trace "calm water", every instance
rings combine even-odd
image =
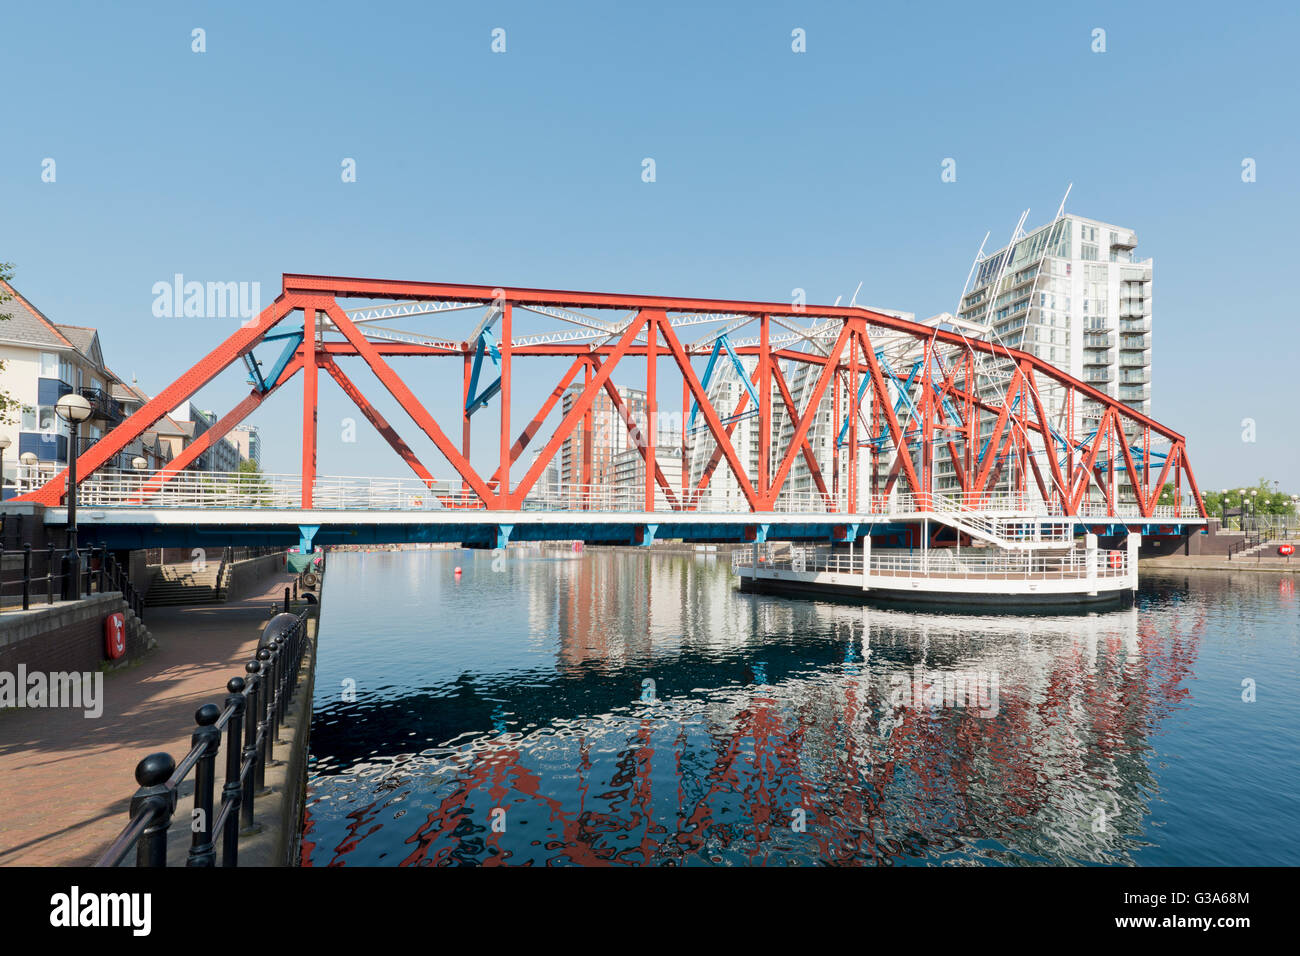
[[[939,616],[737,593],[727,559],[602,552],[578,556],[513,551],[497,565],[487,552],[444,551],[331,555],[322,615],[304,862],[311,865],[528,864],[940,864],[1297,865],[1300,860],[1296,821],[1299,633],[1294,580],[1288,574],[1148,573],[1134,609],[1073,617]],[[1243,702],[1243,681],[1255,681],[1256,701]]]

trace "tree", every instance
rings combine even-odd
[[[238,468],[239,476],[236,480],[238,492],[242,498],[247,498],[250,503],[257,505],[271,505],[273,489],[265,479],[257,463],[248,459],[240,461]]]
[[[1243,485],[1229,490],[1217,492],[1209,492],[1204,495],[1207,513],[1212,516],[1221,517],[1225,509],[1232,511],[1240,511],[1244,499],[1248,504],[1248,509],[1251,513],[1259,515],[1289,515],[1295,513],[1295,504],[1290,493],[1274,489],[1274,483],[1261,477],[1256,485],[1252,486]]]
[[[20,402],[11,395],[5,389],[0,389],[0,424],[8,424],[12,422],[12,414],[20,407]],[[0,279],[7,284],[12,279],[14,267],[12,263],[0,262]],[[14,297],[5,288],[0,287],[0,308]],[[0,310],[0,321],[10,320],[11,314]],[[0,375],[4,372],[6,363],[0,360]]]

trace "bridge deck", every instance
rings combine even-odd
[[[1079,517],[994,513],[903,510],[857,514],[670,511],[496,511],[464,509],[403,510],[255,508],[204,508],[96,507],[92,505],[77,509],[82,542],[124,549],[239,544],[295,545],[309,539],[314,545],[461,542],[471,546],[496,547],[511,541],[583,540],[591,543],[648,544],[659,538],[702,542],[785,541],[849,541],[868,534],[902,545],[906,532],[926,522],[971,534],[974,522],[985,521],[986,542],[1013,550],[1068,547],[1083,533],[1120,534],[1135,530],[1145,536],[1186,533],[1205,524],[1201,517],[1106,515]],[[59,527],[67,522],[67,508],[47,508],[39,520]],[[6,512],[36,514],[40,506],[13,501],[5,505]]]

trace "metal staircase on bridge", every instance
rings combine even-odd
[[[921,510],[943,524],[974,539],[1011,551],[1059,550],[1072,548],[1075,543],[1074,522],[1066,520],[1052,520],[1044,515],[1034,515],[1025,510],[1013,516],[999,516],[983,510],[974,509],[944,495],[931,493],[920,498]]]

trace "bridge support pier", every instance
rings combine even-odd
[[[299,525],[300,539],[299,550],[301,554],[307,554],[312,552],[313,548],[312,542],[315,535],[320,529],[320,525]]]
[[[1135,593],[1138,587],[1138,558],[1142,537],[1141,533],[1130,532],[1127,537],[1127,548],[1128,570],[1130,581],[1130,589]]]
[[[871,554],[871,536],[869,531],[862,537],[862,559],[863,563],[861,587],[863,591],[869,590],[869,574]]]
[[[496,532],[496,549],[503,550],[508,546],[511,535],[513,532],[513,524],[509,525],[498,525]]]
[[[1089,596],[1097,596],[1097,564],[1098,536],[1093,533],[1089,533],[1085,536],[1086,562],[1086,575],[1089,588],[1088,592]]]

